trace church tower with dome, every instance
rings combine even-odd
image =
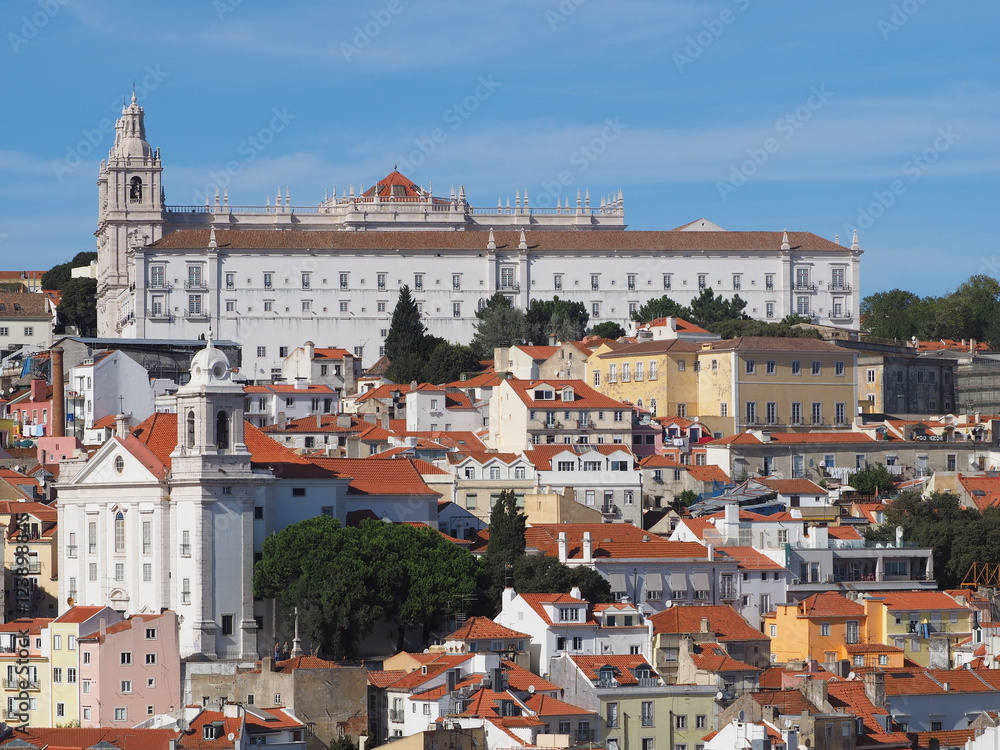
[[[98,253],[98,336],[114,336],[117,329],[135,313],[127,294],[131,281],[128,265],[128,249],[134,246],[141,246],[159,239],[163,233],[163,207],[162,166],[158,148],[155,152],[146,139],[143,108],[139,106],[133,89],[130,103],[123,107],[121,118],[116,123],[115,141],[106,160],[101,163],[98,179],[99,195],[99,213],[96,234]]]

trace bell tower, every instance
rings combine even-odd
[[[130,249],[159,239],[162,235],[163,215],[162,166],[159,151],[154,151],[146,139],[143,108],[139,106],[133,89],[130,105],[123,107],[121,118],[117,121],[115,139],[107,160],[101,162],[98,181],[99,193],[99,218],[96,232],[98,255],[98,336],[118,336],[133,304],[126,298],[132,281],[127,256]]]
[[[173,532],[183,551],[174,564],[172,600],[183,619],[180,632],[181,651],[213,657],[244,658],[256,655],[256,622],[253,616],[252,576],[253,566],[254,510],[262,496],[264,480],[252,471],[251,456],[244,441],[244,395],[242,385],[233,382],[231,366],[225,354],[213,345],[210,334],[206,347],[192,357],[190,381],[177,390],[177,446],[171,454],[170,481]]]

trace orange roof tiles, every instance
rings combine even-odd
[[[699,670],[716,673],[731,672],[761,672],[761,669],[731,657],[722,646],[716,643],[701,643],[693,645],[692,661]]]
[[[731,479],[720,466],[706,464],[704,465],[688,465],[685,467],[689,475],[697,481],[706,482],[718,482],[726,484],[730,483]]]
[[[760,551],[748,546],[724,546],[726,547],[716,547],[716,553],[722,553],[736,560],[739,568],[750,570],[785,570],[785,568]]]
[[[12,734],[5,738],[0,745],[19,740],[28,742],[37,747],[52,750],[56,748],[78,749],[91,748],[100,743],[107,743],[126,750],[168,750],[171,746],[171,741],[178,738],[179,733],[172,729],[140,729],[124,727],[120,728],[46,728],[33,726],[27,729],[16,728]]]
[[[93,617],[105,609],[103,606],[78,606],[71,607],[66,613],[56,618],[55,622],[60,623],[73,623],[77,624],[82,623]]]
[[[814,617],[862,617],[866,614],[864,607],[835,592],[822,592],[810,596],[798,603],[799,617],[809,618]]]
[[[557,692],[562,695],[562,688],[509,660],[502,660],[504,677],[509,688],[521,692],[528,692],[533,685],[536,692]]]
[[[583,553],[583,534],[590,533],[593,554],[594,559],[705,559],[706,549],[697,542],[669,541],[629,524],[536,524],[526,529],[525,536],[528,545],[549,556],[558,556],[558,540],[560,533],[565,533],[567,540],[567,555],[569,559],[580,559]]]
[[[668,252],[674,251],[707,252],[730,251],[744,253],[759,251],[774,252],[783,244],[783,233],[766,231],[603,231],[582,233],[577,230],[547,230],[528,233],[528,247],[535,253],[561,252],[571,250],[577,253],[619,251]],[[486,232],[434,230],[426,231],[382,230],[375,232],[313,231],[216,230],[217,247],[245,249],[263,248],[369,250],[459,250],[485,252],[487,239]],[[183,229],[176,230],[149,245],[157,248],[202,249],[208,246],[210,229]],[[799,252],[830,252],[848,256],[850,249],[809,232],[788,231],[788,237],[792,250]],[[520,240],[520,230],[501,230],[493,233],[497,250],[516,248]]]
[[[314,359],[342,359],[346,357],[353,357],[353,354],[345,349],[341,348],[316,348],[314,351]]]
[[[826,495],[827,491],[811,480],[798,478],[796,479],[779,479],[768,477],[753,480],[761,484],[782,494],[807,495]]]
[[[872,592],[867,595],[867,599],[875,601],[880,600],[889,611],[904,610],[908,611],[929,610],[954,610],[958,611],[967,609],[946,593],[937,591],[900,591],[898,592]]]
[[[647,356],[669,352],[694,353],[701,350],[701,345],[684,340],[676,339],[657,339],[626,345],[598,355],[598,359],[613,359],[640,356]]]
[[[770,439],[771,443],[786,444],[815,444],[838,443],[862,443],[887,442],[885,441],[877,441],[872,436],[862,433],[850,431],[836,432],[780,433],[772,431]],[[711,441],[708,445],[717,445],[740,444],[757,445],[762,444],[761,439],[749,431]]]
[[[581,409],[630,410],[626,405],[593,389],[582,380],[562,379],[546,379],[526,380],[511,378],[504,381],[527,407],[536,409],[575,410]],[[556,393],[555,400],[535,400],[532,393],[541,385],[549,385]],[[573,401],[562,401],[562,390],[566,387],[571,387],[573,391]]]
[[[904,747],[909,747],[907,736],[901,732],[886,732],[885,723],[888,712],[884,707],[874,705],[868,697],[862,681],[828,681],[828,700],[835,709],[845,711],[861,718],[865,731],[865,737],[882,744],[894,744]],[[859,737],[857,741],[859,747],[866,743]]]
[[[721,642],[730,641],[755,641],[767,640],[767,636],[754,628],[733,608],[725,605],[710,605],[706,606],[688,605],[681,605],[671,607],[649,617],[649,621],[653,623],[654,633],[683,634],[701,632],[702,619],[707,617],[709,630],[715,639]]]
[[[615,671],[615,678],[620,685],[638,685],[638,679],[635,674],[635,670],[639,668],[649,668],[652,677],[656,675],[649,662],[641,655],[633,655],[598,655],[576,656],[571,657],[583,673],[591,680],[599,680],[601,667],[612,667]]]
[[[803,693],[797,690],[781,690],[779,691],[757,691],[750,694],[752,700],[762,707],[767,706],[777,708],[780,714],[785,715],[800,714],[804,712],[809,714],[822,713],[819,708],[805,697]]]
[[[486,640],[521,639],[530,640],[531,636],[512,629],[495,622],[487,617],[475,616],[470,618],[459,628],[447,636],[444,640]]]
[[[418,468],[412,459],[394,458],[383,459],[377,458],[331,458],[317,457],[312,459],[317,465],[332,472],[338,477],[351,479],[349,494],[360,495],[440,495],[428,487],[424,481]]]
[[[829,538],[844,540],[859,540],[863,539],[862,534],[854,526],[827,526]]]
[[[546,695],[535,693],[527,698],[524,702],[527,708],[534,712],[538,716],[542,717],[557,716],[582,715],[594,715],[593,711],[563,701]]]
[[[958,480],[977,508],[981,510],[1000,505],[1000,477],[994,476],[974,476],[966,475],[959,473]]]
[[[567,594],[525,593],[519,595],[542,619],[546,624],[555,624],[545,609],[545,605],[566,605],[573,604],[584,605],[588,603],[583,600],[573,597]],[[596,622],[588,608],[585,618],[579,621],[565,622],[560,622],[559,626],[596,626]]]
[[[369,684],[382,688],[388,687],[408,674],[405,670],[368,670],[367,675]]]

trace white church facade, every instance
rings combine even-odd
[[[143,109],[133,100],[118,123],[115,143],[100,172],[98,335],[129,338],[197,338],[211,326],[217,336],[242,343],[245,376],[265,381],[280,372],[282,356],[308,340],[349,347],[369,365],[378,358],[401,285],[410,286],[430,333],[464,344],[473,337],[476,311],[497,290],[525,309],[532,299],[562,298],[584,303],[592,324],[612,320],[624,326],[638,306],[665,294],[686,305],[707,286],[727,297],[737,294],[747,301],[746,313],[757,319],[777,321],[792,312],[826,325],[857,326],[861,253],[856,236],[849,247],[806,232],[729,232],[703,219],[671,231],[629,231],[624,222],[624,201],[620,191],[592,203],[589,193],[555,207],[532,207],[527,190],[493,209],[470,206],[463,187],[442,199],[395,171],[367,190],[346,189],[310,207],[292,207],[288,192],[263,206],[230,206],[225,194],[206,206],[169,206],[164,203],[161,157],[146,141]]]

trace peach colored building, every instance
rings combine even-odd
[[[134,726],[152,716],[181,709],[181,680],[177,614],[167,610],[158,614],[138,614],[116,623],[99,625],[98,629],[78,639],[80,658],[80,722],[83,727],[94,726],[115,727]]]

